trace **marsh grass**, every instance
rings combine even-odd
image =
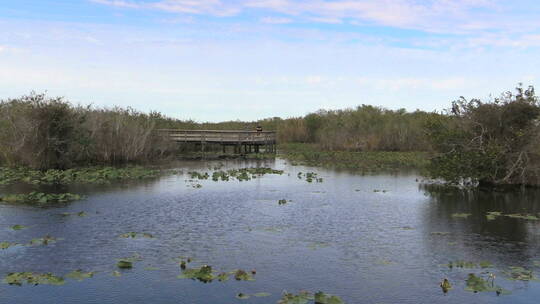
[[[394,152],[372,151],[325,151],[320,146],[313,144],[301,144],[296,143],[292,144],[280,144],[278,148],[279,155],[293,164],[299,164],[311,166],[320,166],[341,169],[353,169],[361,171],[373,172],[390,170],[391,171],[402,169],[422,169],[426,167],[429,162],[429,158],[427,152]]]

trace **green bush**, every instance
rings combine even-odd
[[[508,92],[490,102],[486,102],[476,99],[468,101],[463,98],[454,102],[447,116],[433,117],[425,124],[434,149],[440,153],[432,160],[429,170],[432,177],[444,179],[451,183],[467,183],[483,185],[540,185],[540,128],[538,119],[540,114],[540,107],[533,86],[526,89],[519,86],[514,93]]]

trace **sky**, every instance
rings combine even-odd
[[[438,111],[448,108],[451,102],[461,97],[489,99],[520,84],[540,86],[540,2],[534,0],[196,0],[0,0],[0,99],[16,97],[35,91],[63,97],[75,104],[130,107],[143,111],[159,111],[168,116],[199,121],[254,120],[270,117],[288,117],[299,116],[322,109],[339,109],[368,104],[394,109]]]

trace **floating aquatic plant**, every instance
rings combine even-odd
[[[197,268],[187,269],[183,270],[182,274],[177,277],[180,278],[185,278],[197,280],[206,283],[210,282],[215,279],[215,277],[213,273],[212,267],[208,265],[204,265],[199,268]]]
[[[134,254],[133,256],[125,258],[118,259],[117,266],[118,268],[123,269],[130,269],[133,267],[133,263],[137,261],[141,261],[142,259],[140,255],[138,254]]]
[[[14,246],[18,245],[17,243],[5,242],[0,242],[0,249],[3,250],[7,249]]]
[[[17,182],[21,182],[33,184],[62,184],[85,183],[95,183],[102,184],[117,180],[152,178],[160,175],[160,170],[154,170],[141,167],[127,167],[123,168],[105,167],[90,167],[78,169],[58,170],[49,170],[45,171],[33,170],[26,168],[12,168],[0,167],[0,184],[9,184]]]
[[[234,276],[235,280],[242,281],[254,281],[253,275],[241,269],[239,269],[234,272]]]
[[[66,278],[73,279],[79,281],[83,281],[83,280],[88,278],[92,278],[94,274],[94,272],[84,272],[80,269],[78,269],[66,275]]]
[[[119,235],[122,238],[154,238],[152,234],[148,233],[143,233],[130,232]]]
[[[219,280],[217,281],[224,282],[229,280],[229,274],[224,272],[223,272],[219,274],[218,274],[216,278]]]
[[[326,294],[320,291],[314,294],[314,302],[317,304],[342,304],[344,303],[341,299],[340,297],[333,295]]]
[[[117,267],[121,269],[131,269],[133,267],[133,263],[132,261],[120,259],[117,263]]]
[[[450,234],[450,232],[442,232],[434,231],[436,232],[431,232],[431,235],[445,236]]]
[[[441,290],[442,288],[443,293],[447,293],[448,291],[452,289],[452,286],[447,278],[445,278],[440,284]]]
[[[533,272],[522,267],[510,267],[510,269],[509,270],[504,272],[507,276],[508,278],[512,280],[527,281],[537,281],[538,279],[533,273]]]
[[[456,218],[467,218],[472,214],[466,213],[455,213],[451,215],[453,216],[451,217]]]
[[[235,179],[239,181],[246,181],[262,176],[266,174],[283,174],[283,170],[277,170],[269,168],[243,168],[239,169],[231,169],[226,171],[220,170],[214,171],[212,174],[212,180],[217,182],[218,181],[228,181],[232,179]],[[210,178],[210,174],[206,172],[202,173],[193,171],[187,173],[190,175],[191,179],[206,180]]]
[[[236,296],[236,298],[244,300],[247,299],[251,298],[250,297],[248,294],[240,293],[239,292]]]
[[[16,231],[24,229],[28,228],[27,227],[22,225],[15,225],[11,226],[11,229]]]
[[[49,235],[44,236],[46,237],[40,238],[36,238],[31,240],[29,244],[30,245],[47,245],[51,243],[53,243],[57,241],[57,238],[53,237]]]
[[[10,273],[4,278],[4,282],[10,285],[22,286],[24,283],[34,285],[38,285],[42,284],[47,285],[63,285],[65,282],[62,277],[55,276],[50,273],[41,274],[37,273],[27,272],[16,272],[14,273]]]
[[[300,291],[297,295],[290,293],[285,292],[282,297],[278,302],[278,304],[306,304],[310,302],[308,301],[315,300],[313,296],[310,292],[306,291]]]
[[[487,212],[486,216],[487,220],[492,221],[490,220],[494,220],[498,217],[502,215],[502,213],[501,212],[493,211],[491,212]]]
[[[15,194],[7,195],[0,197],[0,201],[17,204],[32,204],[41,205],[53,203],[64,203],[68,202],[82,199],[82,196],[76,194],[66,193],[56,194],[36,192],[32,192],[28,194]]]
[[[505,216],[511,218],[523,219],[528,220],[538,220],[540,219],[536,216],[531,214],[507,214],[503,216]]]
[[[498,294],[507,293],[509,292],[505,290],[498,286],[494,285],[494,275],[490,274],[486,280],[481,277],[474,274],[475,273],[470,273],[466,281],[466,286],[465,290],[477,293],[478,292],[485,292],[494,291]]]

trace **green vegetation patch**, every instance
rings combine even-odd
[[[250,297],[250,295],[242,293],[238,293],[236,296],[236,298],[241,299],[243,300],[251,298]]]
[[[531,214],[507,214],[503,216],[505,216],[511,218],[521,219],[530,220],[538,220],[540,219],[536,216]]]
[[[453,216],[451,217],[456,218],[464,218],[464,219],[469,217],[470,216],[472,215],[468,213],[455,213],[451,215]]]
[[[318,177],[318,174],[314,172],[308,172],[304,173],[300,172],[296,175],[300,179],[304,178],[306,182],[311,183],[314,181],[318,183],[322,183],[323,182],[323,178],[322,177]]]
[[[313,294],[307,291],[300,291],[298,294],[284,293],[282,297],[278,302],[278,304],[306,304],[312,302],[316,304],[344,304],[343,300],[339,297],[334,295],[327,294],[321,291],[318,292],[313,295]]]
[[[154,238],[154,236],[152,234],[148,233],[141,233],[133,232],[129,232],[120,235],[121,238]]]
[[[300,294],[284,293],[282,297],[277,303],[280,304],[306,304],[313,300],[315,300],[314,299],[313,295],[309,292],[305,291],[302,291],[298,293]]]
[[[0,201],[15,204],[45,205],[55,203],[66,203],[68,202],[82,199],[82,196],[76,194],[66,193],[57,194],[36,192],[32,192],[28,194],[15,194],[7,195],[0,197]]]
[[[470,291],[475,293],[480,292],[495,292],[498,294],[508,294],[509,292],[494,284],[494,276],[491,274],[489,275],[487,280],[481,277],[474,274],[475,273],[470,273],[466,281],[466,286],[465,290]]]
[[[36,238],[31,240],[29,244],[30,246],[47,245],[53,243],[55,243],[58,239],[49,235],[46,236],[42,238]]]
[[[486,216],[487,220],[492,221],[490,220],[494,220],[498,217],[502,215],[502,212],[493,211],[491,212],[487,212]]]
[[[326,167],[341,169],[351,169],[365,172],[396,171],[402,169],[421,169],[427,167],[429,160],[428,154],[424,152],[400,152],[366,151],[326,151],[317,145],[307,144],[292,143],[290,144],[280,144],[279,149],[280,155],[290,161],[293,165],[297,164]]]
[[[8,242],[0,242],[0,249],[3,250],[19,245],[20,244]]]
[[[66,278],[73,279],[73,280],[82,281],[86,279],[91,278],[94,276],[94,272],[85,272],[80,269],[78,269],[66,275]]]
[[[256,280],[253,278],[253,273],[249,273],[241,269],[237,269],[239,270],[234,271],[234,276],[235,280],[240,281],[252,281]]]
[[[213,181],[229,181],[231,180],[246,181],[269,174],[275,174],[280,175],[285,172],[281,170],[277,170],[270,168],[260,167],[262,168],[248,168],[232,169],[225,171],[222,170],[214,171],[211,176]],[[208,172],[202,173],[194,171],[187,173],[190,175],[191,179],[206,180],[210,178],[210,174]]]
[[[522,267],[510,267],[510,269],[509,270],[504,272],[508,279],[512,280],[525,281],[537,281],[538,279],[533,273],[533,272]]]
[[[199,268],[195,268],[187,269],[183,270],[182,274],[178,276],[178,278],[185,279],[185,278],[189,279],[198,280],[202,282],[207,283],[211,282],[216,278],[213,273],[212,267],[208,265],[204,265]]]
[[[25,229],[28,227],[21,225],[13,225],[12,227],[11,225],[11,229],[16,231]]]
[[[493,266],[491,262],[487,261],[482,261],[478,263],[468,261],[458,260],[459,261],[449,262],[446,266],[449,268],[462,268],[466,269],[483,268],[490,268]]]
[[[42,171],[25,168],[12,168],[0,167],[0,184],[11,184],[16,182],[20,182],[32,184],[58,184],[91,183],[102,184],[109,183],[113,181],[142,179],[153,178],[157,177],[161,174],[160,170],[150,169],[138,166],[118,168],[112,167],[93,167],[62,170],[52,170]]]
[[[63,285],[65,282],[62,277],[54,276],[53,274],[49,273],[42,274],[29,272],[17,272],[15,273],[10,273],[4,278],[4,282],[10,285],[14,285],[21,286],[26,283],[32,285]]]
[[[326,294],[320,291],[314,294],[314,302],[317,304],[342,304],[344,303],[341,299],[340,297],[333,295]]]
[[[129,269],[133,268],[133,263],[142,260],[141,256],[138,254],[134,254],[133,256],[124,258],[118,259],[116,266],[121,269]]]

